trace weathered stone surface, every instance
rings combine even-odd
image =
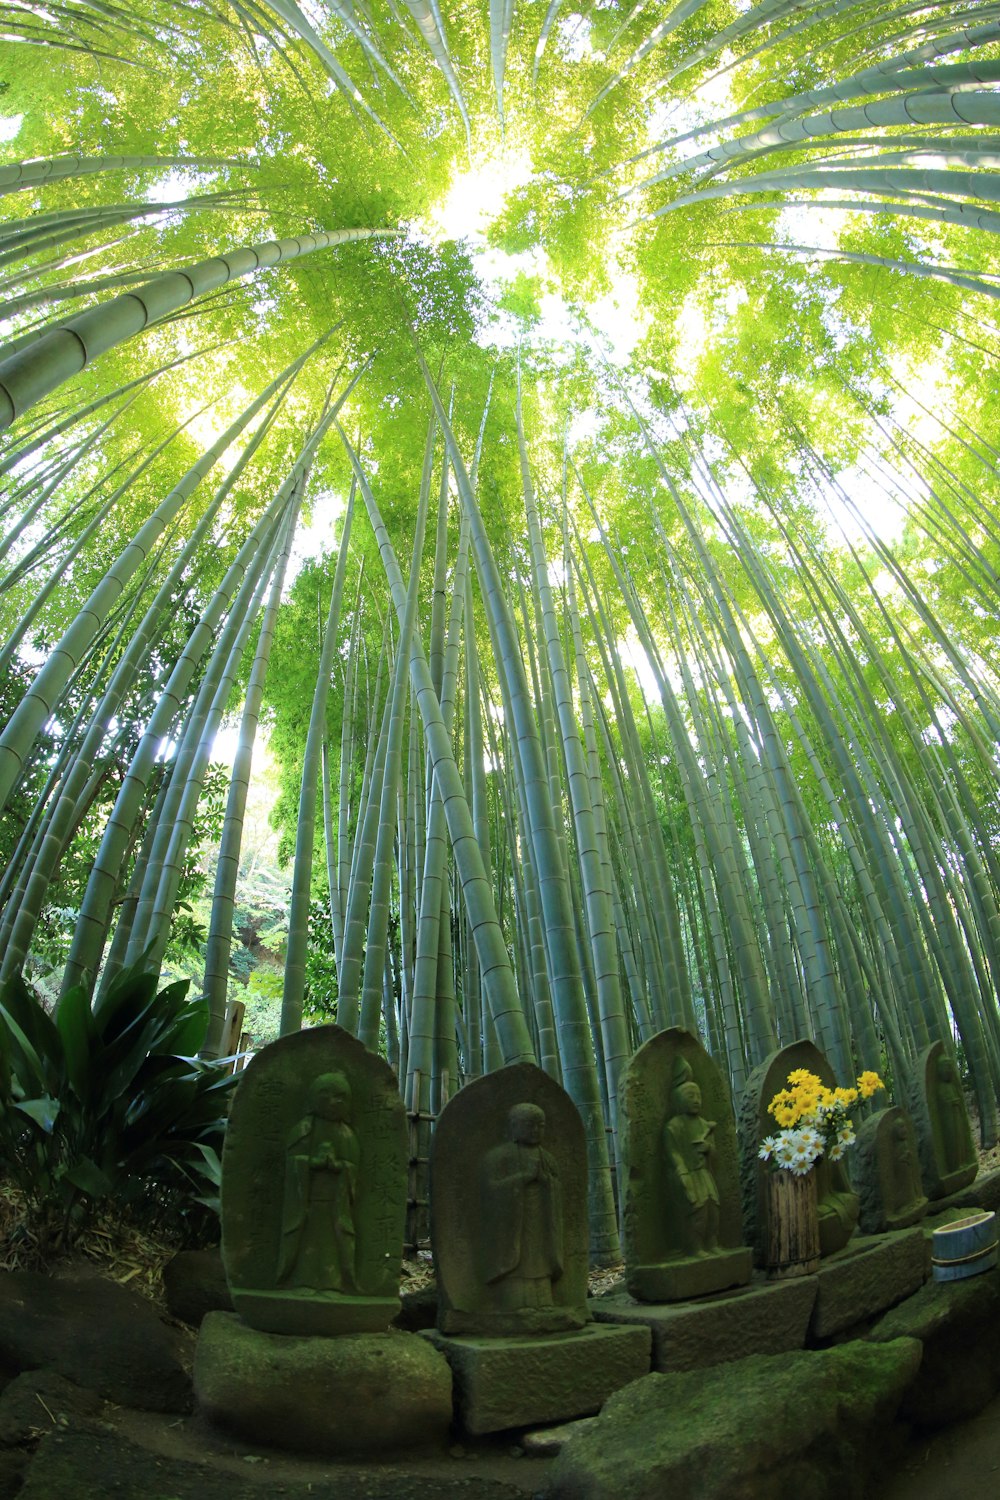
[[[912,1120],[903,1108],[893,1107],[878,1112],[863,1123],[858,1131],[852,1158],[852,1179],[860,1200],[859,1227],[864,1234],[875,1234],[907,1228],[923,1218],[928,1208],[928,1199],[923,1190],[920,1173],[919,1150]]]
[[[10,1445],[29,1442],[52,1430],[53,1426],[65,1426],[81,1419],[92,1417],[101,1410],[101,1401],[94,1392],[83,1388],[50,1369],[23,1372],[8,1384],[0,1397],[0,1445]]]
[[[405,1211],[407,1146],[405,1113],[393,1070],[345,1030],[325,1025],[282,1038],[253,1056],[234,1095],[223,1155],[222,1208],[222,1252],[234,1306],[250,1325],[265,1331],[321,1335],[385,1330],[399,1309],[397,1290]]]
[[[978,1168],[978,1157],[956,1063],[939,1040],[925,1049],[918,1059],[911,1084],[910,1103],[919,1144],[921,1167],[925,1190],[930,1200],[939,1200],[957,1192],[974,1181]]]
[[[447,1362],[423,1337],[398,1331],[329,1338],[276,1335],[249,1328],[234,1314],[210,1313],[202,1323],[195,1354],[194,1379],[198,1406],[209,1420],[252,1442],[321,1454],[378,1454],[442,1442],[452,1418],[452,1384]]]
[[[164,1266],[162,1274],[167,1304],[172,1316],[196,1328],[209,1311],[233,1311],[233,1306],[219,1249],[207,1250],[181,1251]]]
[[[601,1326],[570,1334],[512,1338],[452,1338],[435,1331],[425,1334],[446,1357],[454,1377],[456,1413],[464,1429],[473,1435],[584,1416],[598,1411],[609,1395],[648,1372],[650,1365],[650,1333],[645,1327],[617,1327]]]
[[[686,1374],[652,1374],[611,1398],[590,1428],[568,1442],[554,1462],[548,1500],[607,1500],[611,1496],[627,1496],[629,1500],[660,1500],[667,1495],[692,1500],[786,1500],[790,1494],[807,1494],[814,1500],[862,1493],[873,1458],[885,1442],[885,1431],[920,1363],[920,1345],[904,1338],[884,1347],[852,1343],[828,1350],[761,1356]]]
[[[696,1037],[677,1027],[653,1036],[633,1056],[623,1076],[620,1092],[625,1184],[624,1243],[628,1289],[636,1299],[654,1302],[671,1301],[713,1293],[750,1280],[751,1251],[742,1244],[738,1150],[729,1089],[722,1075]]]
[[[920,1340],[925,1353],[918,1377],[907,1392],[900,1413],[908,1420],[925,1427],[946,1426],[976,1414],[987,1405],[1000,1388],[1000,1271],[996,1270],[964,1281],[943,1283],[927,1282],[917,1292],[879,1320],[868,1336],[875,1343],[904,1337]]]
[[[749,1077],[740,1105],[739,1130],[741,1147],[744,1231],[754,1251],[755,1264],[765,1264],[768,1235],[767,1166],[757,1157],[760,1142],[776,1128],[767,1106],[778,1091],[786,1086],[789,1072],[804,1068],[817,1075],[826,1087],[836,1088],[836,1078],[826,1058],[812,1042],[802,1039],[770,1055]],[[859,1204],[842,1161],[833,1164],[823,1157],[814,1168],[817,1184],[821,1255],[827,1256],[845,1247],[858,1222]]]
[[[664,1373],[699,1369],[757,1354],[773,1354],[803,1348],[818,1288],[815,1276],[771,1283],[758,1278],[744,1290],[722,1294],[694,1304],[666,1305],[639,1304],[624,1297],[605,1297],[591,1303],[596,1322],[635,1323],[649,1327],[653,1335],[653,1369]]]
[[[554,1457],[570,1439],[586,1429],[595,1418],[588,1417],[523,1433],[520,1438],[520,1443],[526,1453],[535,1457]]]
[[[919,1289],[925,1280],[924,1235],[919,1227],[890,1234],[853,1241],[841,1254],[822,1263],[817,1276],[817,1294],[810,1332],[814,1338],[825,1339],[863,1323],[890,1308]]]
[[[439,1325],[443,1332],[498,1335],[551,1332],[583,1327],[587,1320],[588,1235],[586,1201],[586,1151],[583,1124],[569,1096],[545,1072],[529,1063],[506,1067],[465,1086],[446,1106],[435,1129],[430,1168],[432,1241],[439,1293]]]
[[[151,1305],[134,1293],[96,1276],[74,1279],[56,1279],[30,1272],[1,1272],[0,1277],[0,1365],[16,1372],[50,1367],[67,1378],[117,1404],[155,1411],[184,1412],[191,1407],[191,1384],[180,1360],[182,1338],[159,1319]]]

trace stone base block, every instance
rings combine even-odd
[[[704,1296],[747,1284],[750,1279],[752,1267],[752,1251],[748,1246],[704,1256],[681,1259],[650,1265],[633,1265],[628,1272],[628,1288],[632,1298],[649,1303],[667,1303]]]
[[[247,1325],[260,1331],[299,1337],[337,1337],[343,1335],[386,1332],[400,1311],[399,1298],[344,1296],[334,1293],[260,1291],[234,1288],[232,1292],[233,1306]]]
[[[653,1332],[653,1369],[662,1372],[689,1371],[736,1360],[754,1354],[776,1354],[803,1348],[816,1296],[817,1277],[809,1276],[769,1283],[758,1277],[744,1290],[719,1295],[694,1304],[664,1305],[640,1304],[623,1297],[605,1297],[591,1303],[594,1318],[602,1324],[642,1324]]]
[[[446,1360],[421,1336],[400,1331],[329,1338],[281,1336],[249,1328],[234,1314],[215,1312],[204,1317],[196,1347],[194,1369],[195,1395],[201,1410],[210,1421],[253,1443],[332,1456],[341,1454],[381,1456],[387,1452],[444,1442],[452,1417],[452,1381]]]
[[[817,1275],[817,1295],[810,1330],[812,1338],[826,1339],[886,1311],[919,1289],[925,1280],[925,1255],[923,1230],[918,1227],[876,1237],[856,1239],[839,1256],[823,1262]]]
[[[580,1332],[542,1337],[495,1339],[447,1336],[435,1330],[421,1335],[446,1357],[454,1379],[456,1409],[459,1422],[471,1436],[547,1422],[557,1422],[596,1413],[610,1394],[650,1371],[650,1334],[648,1328],[636,1327],[590,1327]]]

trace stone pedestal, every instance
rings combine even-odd
[[[299,1336],[333,1337],[340,1334],[386,1333],[400,1309],[399,1297],[343,1297],[334,1293],[318,1294],[310,1292],[298,1299],[293,1295],[234,1288],[232,1294],[233,1306],[249,1326],[262,1331]]]
[[[689,1258],[673,1263],[667,1261],[652,1265],[636,1265],[630,1268],[628,1279],[629,1289],[633,1296],[644,1302],[670,1302],[704,1296],[729,1287],[745,1285],[751,1276],[752,1251],[747,1247],[717,1253],[700,1258]]]
[[[660,1305],[636,1302],[622,1295],[592,1300],[593,1318],[600,1324],[630,1324],[648,1327],[653,1335],[653,1369],[662,1372],[681,1372],[699,1369],[756,1354],[777,1354],[803,1348],[817,1293],[817,1278],[809,1276],[794,1280],[770,1283],[758,1278],[748,1287],[688,1304]]]
[[[420,1335],[397,1332],[329,1338],[276,1335],[248,1327],[236,1315],[216,1312],[206,1315],[197,1341],[193,1376],[198,1407],[211,1422],[254,1444],[269,1444],[286,1450],[331,1455],[377,1455],[445,1441],[452,1417],[452,1382],[446,1361]]]
[[[810,1332],[815,1339],[827,1339],[883,1313],[920,1289],[925,1279],[924,1233],[919,1227],[870,1238],[858,1238],[839,1255],[823,1262],[817,1275],[817,1294]]]
[[[548,1422],[555,1422],[596,1413],[611,1393],[650,1371],[651,1334],[645,1326],[616,1327],[602,1326],[562,1335],[511,1338],[451,1337],[432,1330],[420,1335],[444,1355],[453,1375],[457,1418],[467,1433],[479,1435]]]

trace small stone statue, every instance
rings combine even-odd
[[[438,1327],[443,1335],[534,1338],[580,1330],[587,1324],[588,1235],[586,1142],[581,1118],[565,1091],[535,1064],[513,1064],[466,1084],[443,1109],[432,1140],[430,1169],[431,1231],[438,1290]]]
[[[632,1298],[649,1303],[671,1302],[706,1295],[748,1282],[751,1271],[751,1251],[741,1243],[740,1196],[735,1128],[727,1083],[697,1037],[677,1027],[651,1037],[634,1055],[622,1077],[620,1103],[625,1197],[623,1223],[627,1286]]]
[[[546,1120],[542,1109],[532,1103],[515,1104],[507,1116],[509,1141],[486,1153],[482,1173],[482,1227],[485,1281],[493,1290],[497,1310],[506,1312],[553,1307],[552,1286],[562,1272],[562,1207],[557,1160],[541,1145]]]
[[[356,1240],[355,1207],[360,1148],[350,1123],[351,1093],[347,1079],[341,1072],[319,1074],[308,1092],[305,1113],[290,1132],[287,1151],[279,1285],[356,1294],[355,1245]]]
[[[719,1251],[719,1191],[714,1175],[715,1136],[716,1122],[703,1118],[701,1092],[690,1065],[682,1055],[678,1055],[675,1064],[670,1102],[671,1112],[664,1129],[664,1145],[670,1180],[669,1197],[671,1210],[679,1226],[685,1252],[690,1255],[706,1255]]]
[[[234,1092],[222,1157],[222,1254],[234,1307],[245,1323],[265,1333],[313,1337],[385,1332],[399,1310],[398,1284],[407,1193],[407,1122],[395,1075],[387,1063],[341,1027],[316,1026],[280,1039],[255,1054]]]
[[[919,1143],[924,1185],[929,1199],[938,1200],[960,1190],[974,1180],[978,1169],[978,1159],[958,1069],[941,1041],[932,1044],[919,1058],[911,1092],[911,1105]]]
[[[917,1222],[927,1213],[928,1201],[922,1186],[916,1141],[912,1121],[902,1108],[892,1107],[878,1112],[863,1123],[858,1132],[855,1156],[855,1179],[861,1203],[860,1226],[864,1233],[878,1233],[906,1228]]]

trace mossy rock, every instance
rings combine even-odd
[[[586,1430],[570,1440],[555,1462],[548,1500],[601,1500],[610,1495],[627,1495],[630,1500],[659,1500],[666,1495],[683,1496],[685,1500],[786,1500],[789,1494],[808,1493],[811,1500],[825,1500],[861,1492],[885,1450],[886,1431],[919,1367],[922,1351],[918,1340],[902,1338],[882,1345],[852,1343],[821,1351],[798,1351],[784,1355],[761,1355],[695,1372],[647,1375],[613,1396]]]

